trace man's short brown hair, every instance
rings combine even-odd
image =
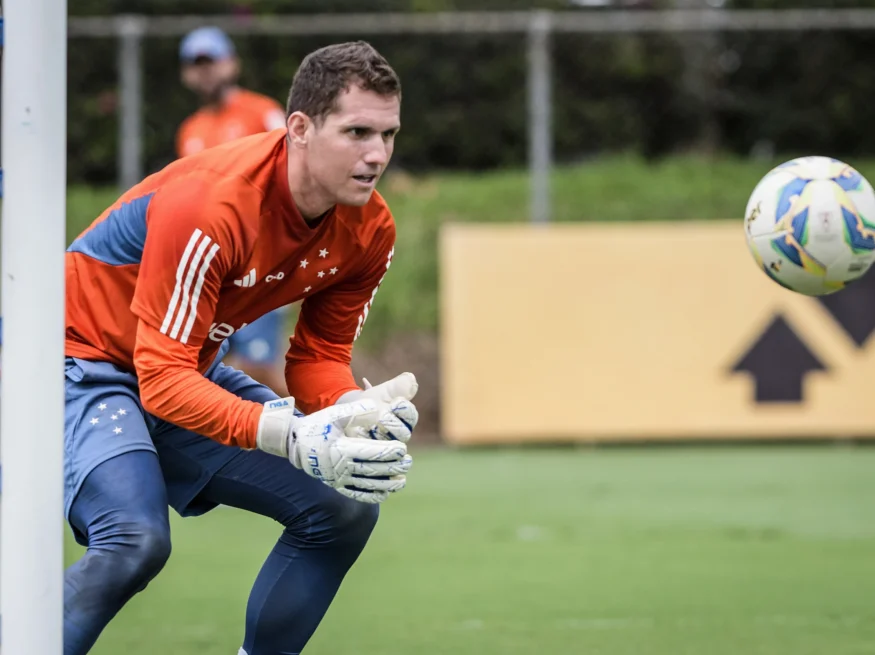
[[[372,91],[385,96],[401,96],[401,84],[397,75],[384,57],[368,43],[362,40],[326,46],[311,53],[304,58],[295,75],[289,94],[286,110],[286,118],[298,110],[319,123],[336,108],[337,98],[354,84],[364,90]]]

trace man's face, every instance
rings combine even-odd
[[[192,62],[183,63],[181,75],[183,84],[189,89],[198,95],[204,102],[212,102],[219,99],[224,89],[235,83],[239,72],[239,64],[236,58],[216,60],[206,57],[199,57]]]
[[[394,148],[395,135],[400,128],[400,100],[398,96],[384,96],[372,91],[365,91],[354,84],[339,96],[336,110],[325,117],[321,123],[313,122],[308,126],[307,167],[312,182],[332,203],[359,206],[367,204],[379,179],[390,161]]]

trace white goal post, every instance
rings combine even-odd
[[[2,382],[0,386],[0,462],[2,469],[0,532],[0,646],[5,654],[62,655],[63,540],[63,383],[66,113],[67,0],[6,0],[3,4],[4,35],[2,65],[2,159],[3,175],[2,224]]]

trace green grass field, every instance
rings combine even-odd
[[[376,532],[307,650],[307,655],[550,655],[563,653],[618,655],[833,655],[875,653],[875,449],[836,446],[744,447],[595,448],[589,449],[427,450],[418,454],[408,489],[385,505]],[[243,613],[249,585],[279,531],[271,521],[223,508],[199,519],[174,520],[174,552],[165,571],[121,613],[99,642],[95,655],[172,653],[176,655],[233,655],[241,642]],[[67,551],[72,560],[80,551],[73,545]]]

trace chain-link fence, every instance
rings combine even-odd
[[[875,9],[768,10],[679,9],[667,11],[637,10],[298,15],[292,16],[130,16],[70,18],[69,140],[71,181],[128,185],[172,159],[173,133],[180,121],[195,108],[194,99],[179,86],[177,48],[180,36],[197,25],[217,24],[233,35],[244,64],[243,84],[283,100],[298,62],[309,50],[340,39],[367,38],[390,59],[404,82],[403,132],[394,166],[412,171],[446,168],[476,170],[529,164],[532,184],[532,218],[541,221],[550,217],[548,172],[553,164],[616,151],[633,151],[649,158],[688,149],[749,154],[816,151],[842,156],[875,153],[875,135],[865,128],[875,80],[870,73],[875,32]]]

